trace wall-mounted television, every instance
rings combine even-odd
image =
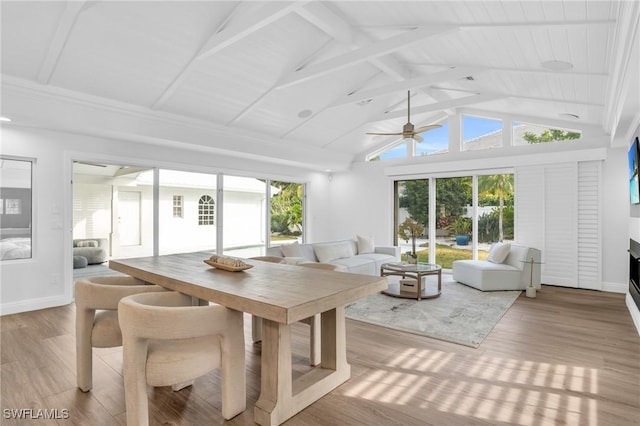
[[[640,204],[640,191],[639,178],[640,146],[640,142],[637,136],[632,143],[628,153],[629,173],[629,180],[630,200],[631,204]]]

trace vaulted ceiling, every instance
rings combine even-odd
[[[312,1],[279,2],[183,1],[154,2],[150,1],[1,1],[3,113],[16,122],[165,144],[184,143],[228,153],[301,162],[305,156],[311,168],[338,168],[396,140],[364,133],[399,131],[406,120],[406,92],[411,89],[412,121],[417,126],[431,124],[457,112],[536,122],[604,135],[611,144],[616,133],[627,132],[638,112],[638,2],[617,0],[505,1]],[[71,103],[84,114],[57,116],[52,98]],[[16,101],[17,97],[47,96],[39,105],[50,103],[48,113]],[[89,116],[99,110],[108,119]]]

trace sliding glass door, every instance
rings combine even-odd
[[[396,244],[401,247],[402,261],[434,262],[449,270],[455,260],[470,259],[485,259],[492,244],[498,241],[514,241],[514,198],[513,173],[499,174],[452,177],[438,177],[426,179],[399,180],[395,182],[395,224]],[[430,239],[430,229],[434,230],[434,236]]]
[[[436,178],[436,234],[437,238],[435,262],[446,269],[450,269],[454,260],[472,259],[473,255],[471,239],[473,231],[472,218],[472,176],[463,177]]]

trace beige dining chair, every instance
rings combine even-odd
[[[243,321],[243,313],[220,305],[194,306],[191,297],[177,292],[138,294],[124,298],[119,303],[118,315],[123,337],[123,365],[127,426],[147,426],[149,419],[147,393],[147,385],[157,387],[177,384],[192,384],[194,380],[218,368],[222,369],[222,416],[229,420],[246,409],[245,355]]]
[[[102,348],[118,347],[122,345],[122,337],[117,314],[118,303],[123,297],[140,293],[166,291],[162,287],[145,283],[145,282],[130,276],[94,276],[75,281],[76,329],[76,364],[77,386],[84,392],[88,392],[92,387],[92,357],[93,347]]]
[[[320,314],[317,314],[299,321],[310,326],[309,359],[309,364],[313,366],[320,364],[321,360],[321,336],[320,332],[321,328],[321,319]],[[342,267],[328,263],[312,262],[302,262],[295,266],[335,271],[341,271]],[[252,315],[252,340],[254,344],[262,340],[261,326],[262,328],[262,318]],[[250,258],[256,260],[260,260],[277,263],[283,263],[281,258],[270,256],[261,256]]]

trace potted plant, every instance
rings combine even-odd
[[[460,216],[455,219],[447,228],[450,231],[455,235],[456,245],[463,246],[469,244],[471,227],[471,219]]]
[[[407,254],[407,261],[410,263],[417,263],[416,242],[416,238],[423,235],[424,230],[424,226],[411,218],[406,218],[399,226],[398,232],[398,236],[408,243],[410,239],[412,243],[412,251]]]

